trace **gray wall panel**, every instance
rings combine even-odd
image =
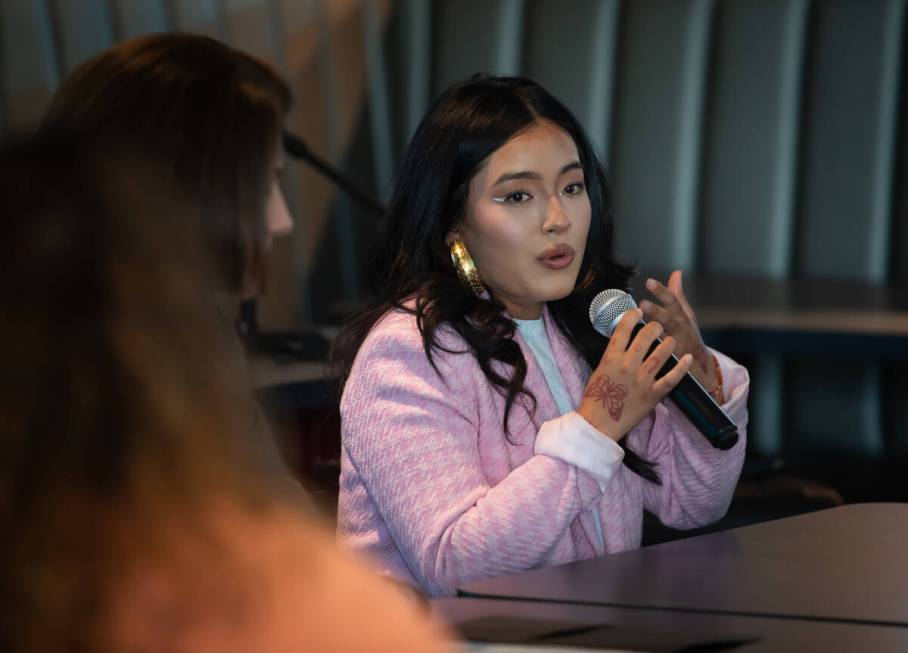
[[[268,0],[221,0],[226,39],[231,45],[262,58],[280,69],[283,61],[279,30],[275,22],[272,3]]]
[[[434,72],[433,87],[436,94],[455,83],[477,72],[500,74],[516,74],[519,70],[522,39],[524,7],[524,0],[436,0],[434,22]]]
[[[895,166],[898,176],[894,181],[895,187],[893,212],[892,239],[890,254],[890,273],[893,280],[900,284],[908,284],[908,122],[905,118],[908,113],[908,50],[903,44],[901,61],[902,65],[900,89],[901,93],[898,114],[899,125],[897,140],[897,152]],[[902,40],[908,36],[908,16],[903,27]]]
[[[567,10],[564,2],[559,0],[531,0],[527,6],[523,74],[539,82],[563,102],[580,119],[605,164],[609,150],[609,131],[615,70],[620,2],[616,0],[576,0],[570,3]]]
[[[908,51],[903,45],[902,52],[901,90],[900,106],[898,112],[900,122],[897,146],[898,151],[895,169],[898,175],[895,179],[896,190],[894,194],[895,204],[893,208],[892,240],[890,248],[890,273],[893,282],[903,286],[908,283],[908,123],[905,118],[908,107]],[[884,433],[887,440],[888,453],[898,457],[902,460],[908,460],[908,383],[902,365],[897,363],[884,368],[884,414],[886,419]],[[902,39],[908,34],[903,30]]]
[[[39,121],[48,101],[59,81],[58,61],[51,17],[44,2],[28,0],[0,0],[0,43],[3,49],[0,61],[3,67],[2,73],[5,125],[7,132],[23,132],[34,127]]]
[[[367,87],[371,142],[371,152],[375,174],[375,195],[386,200],[391,192],[391,177],[393,165],[393,137],[391,124],[385,50],[383,35],[382,15],[372,0],[364,0],[362,4],[363,32],[365,38]]]
[[[169,4],[172,19],[176,29],[202,34],[217,38],[223,35],[224,29],[218,0],[170,0]]]
[[[67,74],[89,57],[113,45],[115,41],[112,16],[106,0],[83,0],[77,3],[64,0],[52,0],[51,7],[62,73]]]
[[[904,16],[903,0],[869,0],[865,2],[830,0],[815,5],[812,47],[807,74],[808,85],[804,127],[802,222],[796,267],[802,276],[882,282],[888,270],[888,241],[890,232],[893,153],[901,58],[901,35]],[[880,366],[854,363],[824,364],[806,361],[795,365],[791,377],[800,398],[792,406],[791,429],[799,446],[802,442],[871,456],[880,454],[884,447],[880,389]]]
[[[389,72],[390,89],[392,93],[391,102],[395,109],[396,141],[394,145],[397,160],[400,156],[427,110],[432,94],[432,3],[421,0],[399,0],[394,20],[390,45],[391,64]]]
[[[123,40],[151,32],[160,32],[168,30],[170,26],[164,0],[112,0],[111,3],[117,40]]]
[[[727,0],[718,5],[712,86],[706,138],[700,259],[705,271],[718,274],[731,273],[783,279],[790,273],[794,219],[801,84],[808,3],[804,0]]]
[[[904,13],[903,0],[827,0],[815,6],[814,42],[809,63],[806,113],[804,123],[803,223],[798,250],[797,270],[804,276],[883,281],[888,268],[887,262],[896,110],[899,86],[901,35]]]
[[[705,130],[704,171],[699,256],[702,270],[714,274],[733,274],[785,279],[790,273],[794,219],[802,66],[806,36],[808,4],[806,0],[726,0],[717,6],[710,99]],[[754,414],[749,430],[753,448],[765,455],[778,455],[783,449],[784,364],[781,358],[775,356],[758,359],[753,367],[750,403]]]
[[[621,254],[626,260],[637,261],[644,271],[678,267],[690,269],[694,263],[702,110],[706,85],[706,65],[712,3],[707,0],[636,0],[625,4],[622,24],[611,171],[614,181],[616,233]]]

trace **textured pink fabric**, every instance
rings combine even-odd
[[[691,528],[717,521],[726,511],[744,459],[748,377],[745,369],[719,354],[728,402],[724,408],[739,427],[740,442],[728,452],[714,450],[672,404],[665,402],[627,436],[629,446],[658,465],[662,486],[647,482],[622,465],[603,494],[592,475],[558,459],[532,453],[538,426],[559,414],[542,373],[526,344],[516,336],[529,365],[526,382],[539,403],[533,416],[525,407],[515,406],[510,415],[511,443],[503,434],[504,398],[489,384],[460,337],[447,328],[440,333],[442,346],[462,353],[434,353],[439,375],[428,362],[414,316],[393,311],[374,327],[359,352],[341,401],[342,441],[338,529],[342,544],[370,557],[379,570],[416,585],[430,596],[448,595],[469,581],[632,549],[640,545],[644,507],[674,528]],[[546,310],[545,319],[555,358],[576,406],[591,370],[557,332]],[[605,550],[600,550],[589,509],[599,509]]]

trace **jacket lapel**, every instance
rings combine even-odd
[[[546,331],[555,360],[575,408],[579,405],[587,381],[591,371],[588,365],[577,354],[555,323],[546,305],[543,311],[543,315]],[[579,520],[590,546],[597,556],[605,555],[605,550],[599,543],[599,539],[595,534],[597,528],[590,511],[582,511],[579,516]],[[547,388],[547,384],[543,377],[542,382]],[[547,396],[552,397],[550,391]],[[556,408],[555,414],[559,415]]]
[[[544,422],[555,418],[560,415],[553,396],[540,366],[531,349],[519,331],[515,331],[515,339],[520,346],[527,364],[527,371],[525,384],[532,392],[536,398],[536,411],[533,421],[537,430]]]
[[[558,328],[546,305],[543,312],[546,330],[555,359],[575,407],[579,404],[587,381],[591,372],[589,366],[577,354],[573,348]]]

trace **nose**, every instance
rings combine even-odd
[[[272,186],[266,206],[266,229],[269,236],[274,237],[280,237],[288,234],[293,230],[294,222],[281,189],[279,185],[275,182]]]
[[[564,211],[559,197],[557,195],[550,197],[548,202],[545,222],[543,224],[543,231],[547,233],[561,233],[571,226],[571,222],[567,215]]]

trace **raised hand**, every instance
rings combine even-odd
[[[649,300],[640,301],[640,306],[645,320],[659,322],[663,326],[665,333],[674,337],[677,342],[675,355],[690,354],[695,360],[690,372],[707,391],[713,391],[719,384],[715,363],[704,345],[697,323],[695,314],[683,290],[682,275],[681,270],[675,270],[669,277],[667,287],[654,279],[648,279],[645,284],[646,289],[658,300],[658,304]]]
[[[669,336],[647,356],[647,353],[656,339],[662,335],[664,328],[657,322],[650,322],[634,336],[633,331],[641,316],[640,310],[631,310],[624,315],[615,329],[598,367],[592,373],[577,412],[602,433],[618,441],[651,412],[657,403],[677,384],[694,362],[690,354],[684,355],[676,366],[658,381],[655,377],[674,350],[676,345],[675,338]]]

